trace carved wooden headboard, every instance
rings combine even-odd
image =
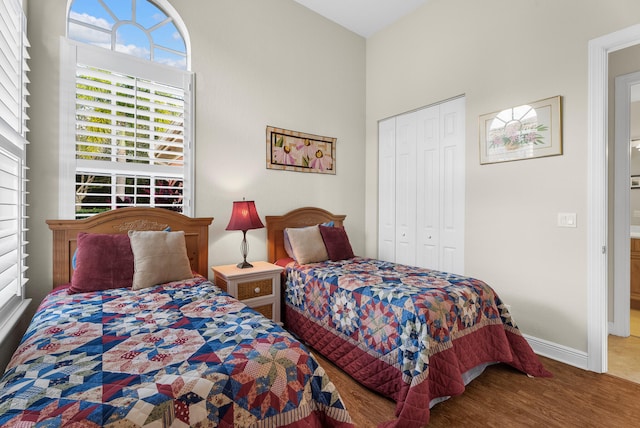
[[[131,230],[164,230],[169,227],[173,231],[184,231],[188,255],[192,270],[206,277],[208,276],[208,229],[214,218],[209,217],[205,218],[191,218],[176,212],[161,208],[123,208],[109,211],[81,220],[47,220],[46,222],[53,233],[53,286],[69,283],[73,273],[72,260],[76,247],[77,236],[80,232],[108,234],[124,234]]]
[[[272,263],[280,259],[289,257],[284,248],[284,229],[288,227],[303,227],[333,221],[336,226],[342,226],[346,215],[335,215],[321,208],[307,207],[303,207],[280,216],[265,216],[266,227],[267,231],[267,249],[268,261]]]

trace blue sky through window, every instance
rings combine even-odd
[[[69,38],[83,42],[122,52],[168,65],[184,69],[186,68],[186,47],[182,36],[173,22],[165,13],[154,4],[147,0],[75,0],[72,4],[69,17]]]

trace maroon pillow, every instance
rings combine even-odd
[[[71,281],[70,294],[128,287],[132,286],[134,270],[134,259],[128,234],[92,234],[80,232],[77,238],[76,266]]]
[[[324,242],[329,257],[332,261],[336,261],[355,257],[354,256],[352,248],[345,230],[343,227],[331,227],[319,225],[320,232]]]

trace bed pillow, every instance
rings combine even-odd
[[[78,248],[76,248],[72,257],[72,267],[74,270],[76,269],[77,259]],[[165,231],[171,231],[171,227],[169,226],[162,230]]]
[[[328,256],[318,225],[301,228],[289,228],[285,229],[290,243],[293,255],[291,256],[300,264],[304,264],[324,261],[328,260]]]
[[[161,231],[128,231],[134,260],[133,289],[136,290],[173,281],[188,279],[193,277],[186,249],[184,231],[169,232]]]
[[[286,228],[283,233],[284,235],[284,247],[287,254],[290,258],[295,259],[292,247],[289,238],[287,230],[291,228]],[[330,227],[334,227],[334,221],[328,221],[330,222],[322,223],[322,225]],[[315,226],[311,226],[309,227],[313,227]]]
[[[320,224],[319,229],[327,251],[329,259],[335,261],[353,258],[354,254],[344,227],[327,227]]]
[[[69,294],[104,290],[116,288],[132,287],[134,272],[134,259],[128,235],[124,234],[93,234],[80,232],[77,237],[77,247],[75,261],[75,266],[69,290]]]

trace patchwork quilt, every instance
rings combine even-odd
[[[203,277],[140,290],[118,289],[69,295],[64,288],[53,291],[41,304],[0,382],[0,427],[110,426],[115,427],[232,427],[237,426],[352,427],[351,420],[336,389],[312,355],[295,339],[280,327],[222,291]]]
[[[338,365],[361,383],[395,400],[397,418],[383,426],[420,427],[428,423],[430,404],[439,398],[461,394],[465,387],[464,373],[485,363],[504,362],[531,376],[550,376],[521,334],[505,306],[492,288],[482,281],[472,278],[365,258],[356,258],[302,265],[289,264],[286,269],[286,327]]]

